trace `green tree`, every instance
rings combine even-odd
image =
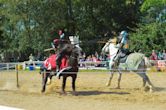
[[[0,12],[0,16],[2,16],[3,20],[1,27],[3,32],[4,42],[6,42],[6,46],[1,50],[6,50],[13,53],[16,52],[23,54],[28,57],[30,53],[34,53],[41,52],[46,48],[50,48],[50,43],[57,35],[57,30],[66,28],[70,35],[75,35],[77,32],[83,42],[81,46],[82,46],[85,52],[90,53],[101,50],[102,44],[97,44],[96,41],[104,39],[108,39],[108,37],[104,37],[104,33],[108,31],[114,31],[118,32],[125,29],[125,30],[132,31],[137,25],[139,21],[140,17],[140,4],[141,6],[140,0],[0,0],[1,5],[2,4]]]
[[[65,9],[63,8],[64,4],[64,3],[59,0],[40,1],[36,0],[24,0],[20,1],[16,0],[11,1],[9,0],[0,0],[3,5],[1,8],[1,16],[3,16],[4,20],[2,23],[2,29],[4,34],[3,35],[8,41],[7,40],[8,47],[4,48],[5,49],[10,52],[13,52],[18,51],[16,52],[27,54],[26,56],[27,56],[31,53],[36,53],[39,51],[43,51],[44,48],[49,48],[51,42],[53,38],[51,38],[50,33],[51,31],[64,27],[65,22],[64,24],[65,18],[64,13],[63,13]]]
[[[136,32],[131,34],[131,50],[135,50],[137,51],[141,49],[143,52],[149,56],[152,50],[155,50],[160,51],[164,49],[166,49],[166,21],[165,23],[166,19],[161,20],[163,21],[158,20],[159,13],[164,9],[165,11],[165,7],[166,1],[164,0],[157,0],[159,1],[153,0],[145,0],[141,7],[142,14],[142,18],[140,24],[139,23],[139,28],[136,29]],[[165,14],[164,12],[162,16],[166,16],[166,12]]]
[[[152,50],[156,50],[160,51],[165,49],[166,47],[166,39],[165,41],[166,35],[165,37],[166,33],[166,23],[158,24],[160,23],[153,23],[146,25],[142,25],[135,31],[137,32],[132,34],[130,40],[131,38],[131,50],[136,51],[140,50],[144,52],[145,54],[150,55]]]

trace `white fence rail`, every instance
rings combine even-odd
[[[27,61],[23,61],[25,62],[20,62],[10,63],[12,62],[4,63],[0,63],[0,70],[7,70],[16,69],[16,65],[20,66],[20,68],[24,70],[30,66],[32,66],[37,69],[38,69],[43,62],[44,61],[31,61],[33,62]],[[106,69],[107,65],[107,61],[99,61],[95,62],[91,61],[81,61],[80,63],[79,61],[80,68],[83,69]],[[153,66],[159,67],[166,68],[166,60],[154,60],[156,61],[150,60],[150,62],[152,65]]]
[[[16,67],[16,65],[22,64],[20,63],[0,63],[0,70],[6,70],[15,69]]]
[[[21,62],[11,63],[12,62],[4,63],[0,63],[0,70],[9,70],[17,68],[16,67],[17,64],[19,68],[20,65],[21,69],[23,69],[24,70],[31,66],[32,66],[37,69],[41,66],[41,63],[42,65],[44,61],[30,61],[32,62],[28,61],[23,61],[25,62]],[[96,69],[94,68],[98,69],[102,69],[106,67],[106,61],[98,62],[86,61],[82,61],[84,62],[79,62],[80,68],[87,69],[93,69],[91,68]],[[102,66],[98,67],[100,66],[98,65],[104,65]]]

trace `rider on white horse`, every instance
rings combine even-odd
[[[129,41],[128,37],[128,33],[125,31],[121,31],[120,36],[117,38],[119,38],[119,42],[118,43],[116,46],[118,49],[119,47],[119,49],[114,59],[113,60],[118,66],[119,62],[120,58],[125,56],[125,55],[129,53],[129,48],[128,39]]]
[[[102,49],[102,52],[105,53],[109,53],[110,58],[109,61],[109,69],[111,74],[110,75],[109,79],[107,83],[107,85],[108,87],[111,83],[112,77],[113,79],[113,74],[115,71],[116,69],[119,73],[118,81],[118,85],[117,88],[120,88],[120,83],[122,74],[121,70],[127,70],[135,72],[141,77],[142,77],[143,81],[143,87],[145,87],[146,83],[150,86],[149,87],[151,92],[153,88],[153,85],[150,80],[146,74],[147,66],[150,63],[146,62],[149,61],[146,59],[144,54],[135,52],[129,55],[128,50],[128,39],[127,35],[128,35],[126,31],[122,31],[120,34],[120,38],[121,37],[118,44],[116,46],[116,39],[114,38],[109,39],[109,40],[104,46]],[[124,54],[124,53],[127,53],[126,58]],[[113,61],[117,61],[118,62],[113,62]]]

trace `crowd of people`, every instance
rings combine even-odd
[[[93,54],[86,55],[85,53],[81,56],[80,61],[81,62],[80,65],[82,67],[84,67],[85,65],[84,61],[85,63],[86,61],[86,67],[87,65],[92,66],[100,67],[98,66],[103,66],[105,65],[101,64],[102,61],[106,61],[108,58],[108,56],[100,54],[97,53],[99,52],[96,52]]]
[[[156,52],[158,51],[152,50],[152,52],[150,56],[150,60],[166,60],[166,50],[161,51],[163,52],[160,51]]]

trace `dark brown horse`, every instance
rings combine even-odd
[[[55,74],[58,78],[62,77],[63,79],[61,91],[64,95],[65,93],[65,89],[67,77],[72,77],[72,88],[74,95],[75,93],[75,84],[77,76],[78,70],[79,70],[78,65],[79,67],[78,63],[78,59],[80,54],[81,48],[72,44],[69,44],[72,46],[72,50],[70,56],[69,55],[67,60],[68,64],[68,67],[64,68],[59,72],[58,73],[54,72],[56,71],[56,69],[48,70],[45,68],[41,68],[42,78],[42,88],[41,92],[45,92],[46,88],[46,84],[48,80],[48,78],[52,79],[52,78]]]

